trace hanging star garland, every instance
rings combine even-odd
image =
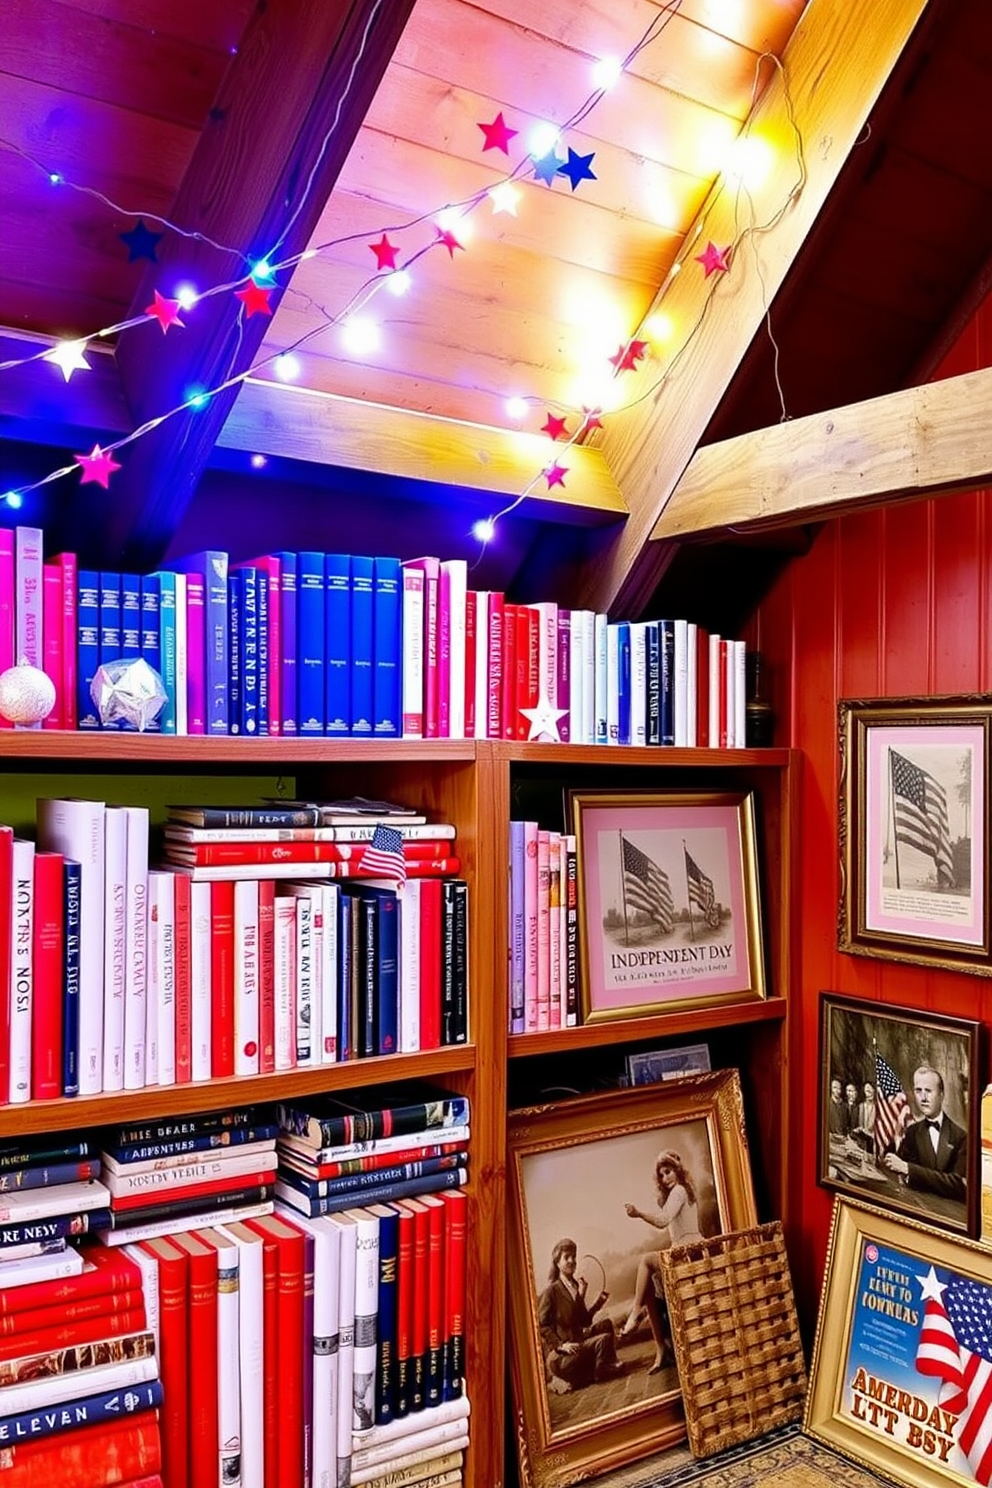
[[[243,303],[246,319],[258,312],[268,316],[273,315],[269,300],[274,286],[265,287],[259,284],[252,278],[245,287],[235,291],[235,296]]]
[[[128,248],[128,263],[144,259],[157,262],[156,246],[165,234],[154,232],[147,227],[143,220],[139,218],[131,230],[118,235]]]
[[[453,260],[455,249],[464,250],[463,246],[451,230],[435,227],[436,239],[436,244],[439,243],[448,249],[449,255]]]
[[[635,370],[639,361],[645,356],[648,349],[648,342],[644,340],[633,339],[620,347],[617,351],[609,360],[619,372]]]
[[[563,175],[569,180],[573,194],[581,181],[586,179],[594,181],[598,179],[591,169],[591,162],[594,158],[595,152],[582,156],[569,147],[567,154],[567,160],[558,166],[558,174]]]
[[[547,482],[547,487],[550,491],[551,487],[558,486],[564,488],[565,477],[568,472],[568,467],[561,466],[557,461],[543,472]]]
[[[57,365],[62,372],[65,382],[69,382],[73,372],[77,370],[90,370],[90,365],[84,354],[87,343],[85,339],[61,342],[45,355],[44,359]]]
[[[158,320],[164,335],[173,324],[181,328],[185,325],[179,317],[180,304],[178,300],[166,298],[156,289],[154,293],[154,300],[152,305],[146,307],[145,313],[148,317]]]
[[[703,266],[706,279],[714,272],[727,272],[729,268],[729,261],[732,245],[727,245],[721,249],[711,241],[708,241],[705,251],[701,254],[695,256],[695,260]]]
[[[517,204],[521,194],[508,180],[498,184],[490,190],[489,195],[493,205],[493,214],[505,213],[517,217]]]
[[[553,415],[549,412],[541,431],[547,434],[554,441],[567,436],[566,418]]]
[[[376,243],[368,244],[370,251],[376,256],[377,271],[387,270],[396,271],[396,258],[400,248],[389,242],[387,234],[383,233],[381,239]]]
[[[107,490],[111,475],[122,467],[114,460],[111,453],[105,451],[97,444],[88,456],[80,454],[73,456],[82,470],[81,484],[95,483]]]
[[[520,132],[508,127],[501,110],[490,124],[479,122],[478,126],[484,137],[483,152],[493,149],[500,149],[504,154],[509,155],[508,145],[511,139]]]
[[[583,430],[588,431],[603,428],[601,414],[602,410],[598,408],[592,408],[582,405],[583,423]]]
[[[564,162],[557,156],[556,151],[553,149],[545,155],[535,161],[533,174],[535,179],[543,180],[550,188]]]

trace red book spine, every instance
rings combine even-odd
[[[503,609],[500,699],[501,729],[500,736],[505,739],[515,738],[517,624],[518,606],[506,602]]]
[[[515,635],[513,692],[511,730],[506,736],[511,739],[527,738],[528,730],[527,721],[522,717],[520,709],[528,707],[528,679],[530,666],[531,624],[532,610],[527,606],[519,605],[515,607]]]
[[[446,1209],[445,1264],[445,1320],[444,1373],[443,1396],[447,1399],[462,1395],[463,1390],[465,1331],[467,1236],[467,1196],[463,1189],[444,1191],[441,1196]]]
[[[259,1016],[260,1074],[272,1073],[275,1069],[275,971],[274,950],[275,928],[275,885],[273,880],[261,880],[258,886],[259,1000]]]
[[[234,896],[233,881],[218,881],[211,884],[211,912],[212,930],[211,953],[212,1033],[212,1076],[216,1078],[234,1075]]]
[[[277,1444],[279,1435],[280,1405],[281,1392],[278,1370],[277,1333],[279,1262],[277,1240],[249,1219],[245,1225],[263,1238],[263,1351],[264,1423],[264,1488],[276,1488],[277,1474]]]
[[[492,591],[489,596],[488,619],[487,711],[486,738],[501,738],[501,706],[502,684],[504,596],[501,592]]]
[[[33,986],[32,1071],[32,1095],[34,1099],[55,1099],[62,1095],[62,1024],[63,988],[64,859],[60,853],[36,852],[34,856]]]
[[[90,1268],[73,1277],[38,1282],[15,1288],[0,1288],[0,1317],[44,1306],[51,1306],[89,1296],[112,1293],[119,1288],[132,1289],[140,1285],[140,1273],[136,1265],[126,1256],[115,1250],[98,1246],[87,1249],[87,1259]],[[92,1176],[88,1163],[80,1163],[80,1178]]]
[[[188,1435],[187,1371],[189,1361],[187,1311],[188,1305],[188,1258],[187,1253],[164,1238],[141,1243],[141,1248],[156,1259],[158,1271],[160,1322],[160,1376],[163,1386],[163,1404],[161,1410],[163,1469],[168,1488],[186,1488],[189,1482],[187,1441]]]
[[[218,1195],[273,1183],[275,1173],[271,1170],[235,1175],[230,1177],[212,1179],[204,1183],[165,1188],[111,1197],[111,1208],[113,1213],[125,1213],[146,1208],[160,1201],[165,1203],[202,1197],[207,1198]]]
[[[114,1314],[103,1314],[99,1317],[16,1335],[10,1338],[0,1339],[0,1361],[71,1347],[142,1330],[146,1325],[146,1315],[143,1304],[128,1311]]]
[[[465,738],[476,737],[475,686],[477,635],[477,600],[475,591],[468,591],[466,597],[465,648],[465,669],[464,678],[465,700]]]
[[[459,1153],[464,1150],[464,1140],[450,1142],[438,1142],[427,1146],[405,1149],[401,1151],[381,1153],[368,1153],[355,1158],[338,1160],[316,1165],[307,1164],[306,1176],[320,1179],[361,1173],[410,1162]]]
[[[161,1470],[162,1458],[158,1412],[150,1411],[128,1419],[102,1425],[89,1425],[46,1438],[29,1440],[12,1445],[0,1445],[0,1467],[4,1488],[104,1488],[137,1480],[142,1481]]]
[[[424,878],[421,889],[420,918],[420,1047],[422,1051],[441,1047],[441,949],[442,919],[441,906],[442,896],[441,883],[436,879]]]
[[[412,1267],[413,1293],[411,1344],[412,1379],[411,1388],[411,1411],[418,1411],[426,1407],[427,1401],[426,1395],[428,1336],[428,1297],[429,1215],[427,1207],[418,1200],[404,1200],[403,1203],[413,1211],[414,1222],[413,1263]]]
[[[0,1105],[9,1101],[10,1072],[10,1012],[8,990],[10,985],[12,953],[12,876],[13,830],[9,826],[0,825],[0,989],[4,989],[4,994],[0,996]]]
[[[190,891],[190,881],[176,874],[174,886],[174,982],[176,1083],[189,1083],[192,1078],[192,932]]]
[[[696,729],[696,747],[706,747],[715,743],[709,739],[709,696],[710,678],[709,669],[710,659],[709,632],[699,625],[697,633],[696,664],[697,668],[696,681]]]
[[[523,709],[533,709],[538,706],[540,691],[540,637],[541,617],[539,611],[532,607],[527,607],[528,619],[528,642],[525,693],[518,715],[518,738],[525,741],[529,739],[532,731],[531,720],[524,716]]]
[[[43,604],[42,623],[43,645],[43,669],[55,687],[55,704],[43,723],[43,729],[64,729],[64,680],[62,663],[62,575],[60,567],[55,564],[43,564]]]
[[[274,1216],[261,1220],[249,1220],[245,1223],[257,1233],[275,1238],[278,1249],[278,1277],[276,1293],[276,1378],[278,1382],[279,1416],[275,1470],[275,1488],[299,1488],[303,1480],[303,1409],[304,1287],[305,1254],[303,1233],[286,1220]]]
[[[188,1465],[189,1481],[193,1488],[217,1483],[219,1455],[218,1396],[218,1321],[217,1250],[193,1233],[179,1233],[173,1237],[174,1243],[188,1253],[188,1360],[187,1364],[188,1414]]]
[[[61,614],[62,631],[61,652],[63,704],[62,708],[63,728],[71,730],[76,729],[78,721],[77,700],[77,556],[73,553],[61,553],[53,560],[60,568],[62,597]]]
[[[428,1217],[427,1292],[427,1365],[425,1378],[426,1404],[429,1408],[440,1404],[442,1399],[446,1300],[445,1275],[445,1245],[446,1209],[439,1195],[427,1195],[423,1201]]]
[[[407,1415],[411,1407],[413,1362],[412,1357],[413,1310],[414,1222],[413,1212],[400,1202],[393,1206],[398,1214],[397,1253],[397,1320],[396,1343],[396,1393],[395,1408],[397,1417]]]
[[[0,1321],[0,1339],[15,1338],[68,1325],[74,1322],[107,1317],[120,1312],[138,1311],[143,1305],[143,1292],[139,1287],[107,1295],[99,1295],[68,1302],[59,1302],[3,1317]]]

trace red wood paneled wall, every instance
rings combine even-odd
[[[797,747],[804,755],[794,927],[800,939],[790,1041],[792,1263],[797,1294],[807,1325],[815,1314],[829,1227],[831,1195],[815,1185],[818,1104],[818,1000],[822,989],[983,1020],[992,1027],[992,980],[882,962],[837,953],[839,759],[836,722],[837,699],[992,691],[992,490],[904,504],[825,523],[809,553],[791,565],[756,616],[776,711],[776,743]],[[992,365],[992,297],[973,319],[935,375],[945,377]]]

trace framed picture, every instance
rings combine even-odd
[[[596,1022],[765,996],[753,796],[743,792],[574,792],[568,798],[572,827],[577,840],[578,890],[584,1020]]]
[[[838,942],[842,951],[992,976],[992,932],[989,909],[989,850],[986,823],[989,806],[989,735],[992,700],[988,696],[839,702],[839,723],[842,757],[840,806],[841,890]]]
[[[660,1250],[700,1235],[715,1235],[755,1223],[755,1209],[737,1071],[695,1075],[667,1086],[610,1092],[510,1113],[508,1148],[510,1216],[509,1248],[511,1375],[522,1488],[561,1488],[658,1450],[685,1436],[684,1418],[660,1274]]]
[[[980,1061],[981,1023],[827,994],[821,994],[818,1176],[820,1184],[950,1230],[977,1235],[980,1188],[979,1176],[978,1105],[981,1096]]]
[[[803,1428],[811,1436],[905,1488],[927,1488],[988,1483],[988,1320],[992,1313],[988,1250],[965,1240],[935,1233],[912,1221],[899,1220],[872,1207],[838,1197],[835,1207]]]

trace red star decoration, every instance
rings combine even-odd
[[[564,478],[568,471],[568,467],[564,467],[556,462],[543,472],[547,482],[547,486],[549,490],[556,485],[564,488]]]
[[[396,256],[399,251],[398,247],[390,243],[385,232],[379,242],[367,245],[375,255],[377,262],[377,271],[387,270],[396,271]]]
[[[567,436],[566,421],[565,417],[558,417],[549,413],[545,423],[542,427],[542,432],[547,433],[552,440],[557,441],[559,438]]]
[[[706,279],[714,272],[727,272],[729,268],[729,257],[731,253],[731,244],[719,249],[712,241],[708,241],[705,251],[701,254],[696,256],[695,260],[703,265]]]
[[[122,467],[113,458],[111,453],[103,451],[97,443],[89,455],[78,454],[74,457],[82,470],[81,484],[96,483],[108,490],[109,477]]]
[[[601,411],[597,408],[588,408],[584,404],[582,408],[583,418],[583,427],[585,431],[589,431],[603,427],[602,420],[600,415]]]
[[[455,248],[463,250],[463,246],[458,240],[454,233],[449,229],[443,229],[436,227],[435,230],[437,243],[443,244],[449,251],[449,255],[453,260]]]
[[[483,148],[483,152],[496,148],[501,150],[508,155],[508,144],[510,139],[517,135],[518,131],[508,127],[505,122],[503,113],[499,112],[493,121],[488,124],[479,122],[478,126],[483,133],[485,141]]]
[[[272,310],[269,304],[269,298],[272,292],[272,286],[266,287],[259,285],[252,278],[244,288],[235,291],[236,297],[241,300],[244,306],[246,318],[250,318],[254,313],[261,313],[271,316]]]
[[[157,319],[164,334],[168,331],[169,327],[174,324],[182,328],[184,324],[179,318],[180,304],[178,300],[165,298],[156,288],[154,292],[154,303],[146,308],[145,312],[148,317]]]
[[[625,345],[622,345],[614,355],[609,360],[619,372],[635,369],[639,361],[645,356],[648,349],[648,341],[633,339]]]

